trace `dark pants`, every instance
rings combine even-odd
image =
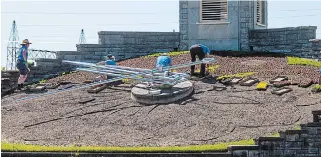
[[[200,47],[194,47],[190,49],[190,52],[192,60],[190,61],[195,62],[196,60],[196,55],[199,59],[200,60],[201,60],[205,58],[205,53],[204,53],[202,48]],[[203,78],[205,75],[205,64],[201,64],[201,69],[200,74]],[[192,65],[191,68],[191,75],[194,75],[195,67],[195,65]]]
[[[17,64],[16,66],[19,71],[20,75],[27,75],[29,71],[28,70],[28,66],[27,68],[26,64],[19,60],[18,59]]]

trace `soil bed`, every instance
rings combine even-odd
[[[12,101],[33,94],[17,93],[2,98],[2,141],[31,144],[52,145],[91,145],[114,146],[157,146],[207,144],[211,144],[259,137],[274,133],[282,130],[295,128],[296,124],[312,121],[311,111],[321,109],[321,94],[310,94],[311,87],[305,88],[289,86],[294,90],[281,96],[271,94],[273,88],[269,88],[265,91],[257,91],[255,86],[249,87],[236,85],[221,91],[213,90],[213,84],[197,81],[192,81],[195,85],[195,94],[185,100],[165,105],[159,105],[145,106],[132,101],[130,97],[130,85],[124,84],[106,89],[96,94],[88,93],[86,89],[48,96],[37,99],[17,103]],[[230,57],[226,58],[215,56],[221,66],[211,75],[222,75],[245,72],[258,72],[252,77],[257,77],[261,81],[268,81],[277,76],[284,75],[294,79],[307,78],[314,80],[318,75],[317,68],[301,66],[287,66],[285,58],[259,57],[235,58]],[[77,72],[49,80],[49,82],[56,82],[61,80],[75,82],[81,82],[99,76],[88,73],[81,73]],[[139,58],[120,62],[120,65],[145,68],[153,68],[156,58],[143,59]],[[189,61],[189,55],[172,56],[174,65]],[[261,64],[245,64],[246,60],[265,61]],[[94,98],[94,100],[84,103],[80,100],[90,100]],[[180,71],[189,70],[186,68]]]

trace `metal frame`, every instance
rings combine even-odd
[[[205,58],[201,61],[189,62],[189,63],[170,66],[164,67],[161,72],[157,69],[149,69],[135,68],[120,66],[112,66],[108,65],[104,66],[91,63],[72,61],[64,60],[61,62],[65,64],[69,64],[86,67],[88,68],[77,68],[78,71],[84,71],[101,74],[105,75],[116,76],[116,78],[114,78],[98,82],[91,83],[86,85],[75,86],[71,88],[62,90],[57,90],[37,95],[24,98],[17,100],[18,101],[28,100],[38,98],[45,96],[74,90],[81,89],[97,85],[109,83],[121,80],[127,78],[133,79],[137,81],[146,82],[149,84],[155,84],[168,85],[173,86],[181,82],[187,81],[190,75],[183,73],[175,73],[169,72],[170,70],[188,67],[192,65],[211,63],[215,62],[215,58]]]

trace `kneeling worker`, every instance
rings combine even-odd
[[[161,56],[158,57],[156,63],[155,67],[156,69],[160,69],[161,72],[163,68],[167,66],[171,66],[172,65],[172,61],[170,57],[169,57],[167,53],[162,53]]]
[[[116,65],[115,58],[115,57],[110,54],[107,55],[107,60],[105,62],[106,65]]]
[[[97,63],[97,65],[115,65],[116,67],[115,57],[110,54],[108,54],[106,60],[107,61],[102,61]],[[102,75],[100,76],[95,78],[95,81],[104,81],[102,80],[106,79],[104,75]],[[115,78],[112,76],[107,76],[108,79]]]
[[[205,45],[199,44],[195,44],[190,47],[191,61],[194,62],[196,61],[196,56],[198,56],[199,60],[203,60],[205,58],[209,55],[210,51]],[[205,64],[201,64],[200,76],[201,75],[203,78],[205,75]],[[195,69],[195,65],[192,65],[191,68],[191,76],[195,75],[194,74]]]

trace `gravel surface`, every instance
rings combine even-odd
[[[116,146],[158,146],[204,144],[211,144],[219,142],[233,141],[269,135],[285,129],[294,129],[297,124],[313,121],[311,111],[321,108],[321,94],[310,94],[311,88],[300,88],[296,86],[290,86],[294,91],[281,96],[271,95],[272,87],[265,91],[256,91],[254,87],[244,87],[236,85],[234,88],[230,87],[223,91],[212,91],[213,85],[198,80],[195,84],[195,94],[184,100],[166,105],[159,105],[145,106],[132,101],[130,97],[130,86],[125,84],[114,87],[108,88],[97,94],[89,94],[84,90],[80,90],[48,96],[37,99],[17,103],[12,101],[26,96],[27,94],[22,92],[1,98],[2,109],[2,141],[46,145],[93,145]],[[269,68],[267,63],[275,63],[282,71],[277,68],[270,68],[270,72],[257,74],[263,80],[288,71],[296,71],[297,67],[286,65],[284,58],[234,58],[226,58],[216,57],[221,66],[213,75],[222,73],[243,72],[249,71],[244,66],[250,66],[256,71]],[[298,71],[303,75],[299,77],[293,73],[288,74],[298,78],[306,76],[313,79],[316,68],[298,66],[302,69]],[[130,66],[150,68],[154,65],[154,58],[143,64]],[[178,57],[173,57],[173,64],[178,64],[179,57],[185,56],[187,63],[190,56],[183,55]],[[95,98],[95,100],[84,104],[78,102],[89,98]],[[68,77],[76,79],[77,72],[61,77]],[[119,64],[129,66],[129,61],[124,61]],[[263,60],[262,63],[256,60]],[[142,59],[133,59],[137,61]]]

